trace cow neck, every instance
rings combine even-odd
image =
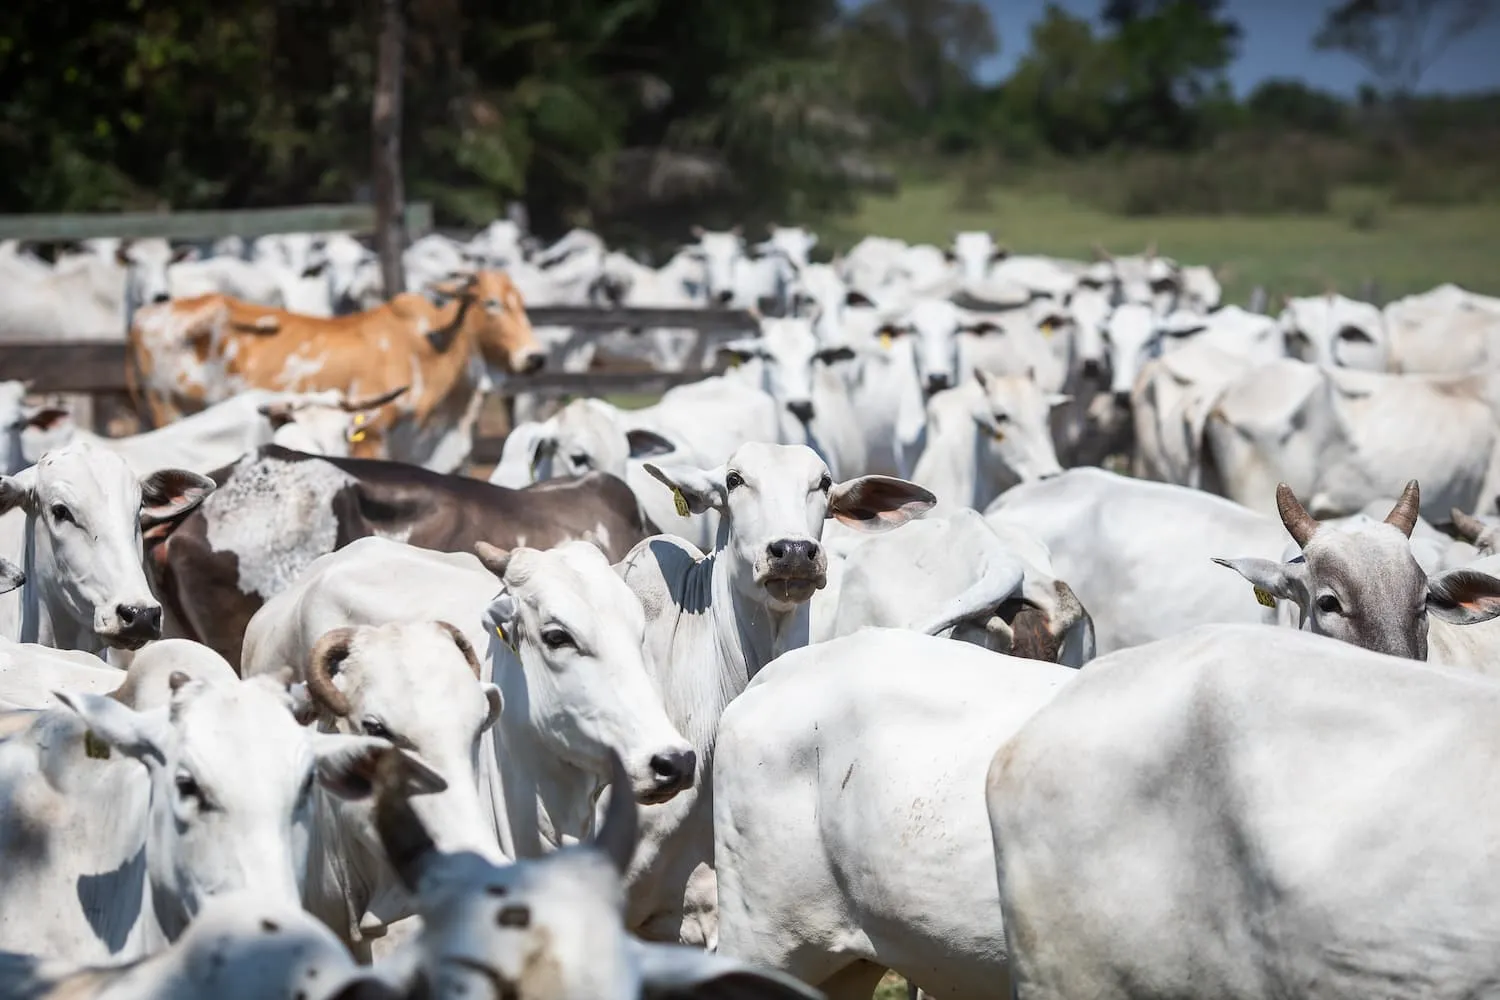
[[[338,933],[347,942],[363,941],[360,925],[383,873],[386,881],[396,881],[372,823],[373,810],[368,803],[344,802],[318,784],[312,795],[313,815],[307,831],[308,843],[303,892],[305,908]]]
[[[554,748],[544,743],[531,721],[529,691],[525,669],[518,656],[496,638],[490,639],[491,680],[500,687],[503,701],[501,716],[494,728],[497,771],[506,812],[504,827],[499,839],[502,851],[513,858],[538,857],[547,849],[584,838],[593,829],[593,802],[604,780],[562,759]]]

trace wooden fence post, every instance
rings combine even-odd
[[[373,158],[372,167],[376,217],[374,240],[387,296],[393,296],[405,290],[401,254],[406,242],[404,230],[404,196],[401,157],[402,101],[402,81],[404,65],[404,0],[381,0],[376,84],[372,108]]]

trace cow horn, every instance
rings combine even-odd
[[[404,385],[380,395],[367,399],[356,401],[345,399],[340,405],[341,410],[351,413],[376,409],[391,402],[409,390],[410,386]]]
[[[626,872],[636,849],[638,833],[638,814],[630,779],[617,752],[610,749],[611,772],[610,799],[606,814],[593,844],[605,853],[622,875]]]
[[[1487,525],[1477,517],[1466,513],[1456,507],[1451,510],[1451,520],[1458,535],[1465,541],[1472,543],[1476,543],[1479,537],[1486,529]]]
[[[1418,481],[1413,479],[1406,484],[1401,496],[1386,518],[1385,523],[1395,526],[1410,538],[1420,511],[1420,493]]]
[[[1157,255],[1157,244],[1155,240],[1152,240],[1147,246],[1144,253],[1144,257],[1148,259],[1154,259]]]
[[[1114,255],[1104,248],[1102,244],[1096,241],[1093,245],[1093,251],[1097,260],[1104,261],[1114,261]]]
[[[306,687],[312,698],[334,715],[344,717],[352,710],[345,694],[334,685],[332,678],[341,663],[349,656],[356,629],[352,627],[343,627],[326,632],[317,642],[311,654],[306,671]]]
[[[1300,547],[1305,547],[1319,528],[1319,522],[1308,513],[1287,484],[1281,483],[1277,485],[1276,496],[1277,508],[1284,526]]]
[[[445,621],[436,621],[436,625],[447,632],[467,661],[477,680],[483,680],[481,666],[478,660],[474,647],[467,637],[455,626]]]

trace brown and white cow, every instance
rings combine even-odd
[[[315,559],[363,537],[378,536],[441,552],[470,552],[480,540],[508,549],[523,545],[544,550],[569,539],[593,540],[614,563],[657,529],[641,513],[633,492],[623,481],[601,472],[512,490],[465,477],[439,474],[402,463],[314,456],[268,445],[211,474],[221,501],[195,515],[163,520],[146,531],[147,564],[153,587],[167,611],[166,632],[203,642],[238,667],[245,626],[263,603],[290,585]]]
[[[128,336],[130,388],[143,417],[158,427],[250,388],[300,392],[337,389],[355,397],[378,395],[408,384],[412,388],[403,398],[383,408],[367,425],[355,456],[396,458],[440,471],[454,471],[467,457],[485,381],[485,367],[517,373],[533,372],[544,363],[544,352],[535,337],[519,292],[504,272],[483,271],[436,289],[438,304],[422,294],[406,293],[368,311],[340,317],[314,317],[247,303],[219,294],[144,306],[134,317]]]

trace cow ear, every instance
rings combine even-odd
[[[641,428],[634,428],[626,432],[630,458],[638,459],[672,453],[677,447],[670,441],[656,432]]]
[[[92,738],[150,767],[163,765],[170,736],[169,709],[164,707],[145,712],[138,712],[111,697],[87,693],[58,691],[54,693],[59,702],[77,714],[84,721]]]
[[[172,254],[171,261],[173,263],[195,260],[199,259],[199,250],[194,246],[188,245],[177,248]]]
[[[876,307],[875,302],[867,295],[857,290],[850,290],[846,293],[845,300],[845,305],[849,307],[872,308]]]
[[[9,559],[0,558],[0,594],[8,593],[24,585],[26,577],[23,569]]]
[[[916,484],[896,478],[872,475],[854,479],[836,485],[830,489],[826,516],[834,518],[846,526],[868,532],[878,532],[897,527],[925,514],[936,504],[936,498],[931,492]]]
[[[727,490],[725,485],[726,469],[722,465],[709,471],[685,465],[674,465],[660,467],[652,463],[644,463],[643,468],[651,475],[672,490],[678,502],[678,513],[685,517],[687,513],[701,514],[709,509],[724,510],[727,505]]]
[[[384,767],[398,793],[408,795],[436,793],[447,789],[446,780],[417,755],[394,747],[387,741],[370,737],[328,733],[313,733],[313,749],[318,780],[327,789],[343,799],[356,800],[367,798],[375,793],[377,776]]]
[[[839,362],[852,360],[856,357],[856,353],[851,347],[842,345],[819,350],[814,356],[815,361],[825,364],[831,364]]]
[[[142,503],[140,515],[143,527],[177,517],[194,509],[214,491],[216,484],[209,478],[184,469],[162,469],[141,479]]]
[[[1429,580],[1426,605],[1429,613],[1450,624],[1465,625],[1474,624],[1500,617],[1500,579],[1472,569],[1456,569]]]
[[[1309,605],[1306,570],[1305,562],[1284,563],[1262,558],[1249,558],[1227,559],[1214,557],[1213,562],[1234,570],[1252,584],[1256,599],[1265,606],[1268,598],[1279,598],[1292,601],[1305,611]]]
[[[19,507],[30,513],[34,513],[36,504],[35,485],[35,466],[12,476],[0,476],[0,513],[4,513]]]
[[[23,428],[34,428],[41,431],[48,431],[63,420],[70,416],[69,410],[51,407],[43,407],[35,410],[26,415],[23,420]]]
[[[279,429],[292,421],[295,405],[285,400],[262,404],[257,408],[257,412],[268,420],[273,430]]]
[[[387,857],[402,883],[410,891],[416,891],[423,875],[430,865],[442,858],[430,833],[412,808],[409,796],[401,789],[399,779],[395,772],[400,765],[393,759],[386,757],[386,762],[376,769],[374,822],[378,835]]]
[[[772,970],[756,968],[733,958],[686,945],[650,943],[630,938],[628,944],[641,980],[641,1000],[720,1000],[724,998],[753,997],[759,1000],[822,1000],[823,994],[786,974]]]

